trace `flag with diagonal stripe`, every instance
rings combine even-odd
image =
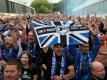
[[[89,32],[88,28],[81,26],[72,26],[73,21],[61,21],[57,22],[51,21],[35,22],[33,20],[32,25],[36,33],[39,44],[41,48],[51,46],[57,43],[63,43],[61,44],[66,43],[68,45],[84,44],[82,43],[87,42],[88,42],[89,38]],[[63,39],[60,37],[63,36]],[[65,41],[67,42],[64,42]]]
[[[78,27],[72,26],[74,27],[71,27],[69,32],[66,34],[67,38],[67,45],[75,45],[79,44],[88,43],[89,41],[89,31],[87,27],[81,27],[83,26]]]
[[[35,27],[34,26],[35,33],[36,31],[38,41],[41,48],[46,47],[52,46],[53,45],[57,43],[60,43],[60,36],[56,31],[55,27],[50,26],[52,27],[45,25],[41,25],[43,26]]]

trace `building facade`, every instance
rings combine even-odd
[[[0,5],[1,5],[0,9],[0,13],[14,13],[19,14],[28,13],[32,13],[32,14],[36,13],[35,9],[24,3],[20,2],[16,0],[0,0]]]
[[[66,15],[70,15],[81,16],[85,16],[89,14],[90,15],[104,16],[107,15],[107,7],[106,9],[107,4],[107,0],[62,0],[62,13],[64,13]]]

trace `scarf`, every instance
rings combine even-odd
[[[82,60],[83,56],[81,52],[80,54],[77,55],[75,59],[77,60],[75,60],[76,62],[75,66],[76,64],[76,76],[77,80],[81,80],[83,78],[81,76],[82,72],[81,74],[82,65],[83,61]],[[91,66],[92,60],[88,52],[87,55],[87,60],[86,67],[87,65],[86,70],[86,75],[88,76],[84,76],[87,78],[86,80],[88,79],[89,76],[88,75],[89,75],[91,70]]]
[[[55,53],[53,53],[52,61],[51,74],[51,80],[54,80],[54,76],[56,71],[56,62],[57,64],[56,60]],[[62,54],[61,66],[60,71],[60,76],[63,77],[65,70],[66,63],[65,58],[65,54],[63,52]]]

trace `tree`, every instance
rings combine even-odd
[[[62,3],[60,2],[56,3],[53,3],[53,12],[56,12],[59,11],[57,12],[61,11]]]
[[[36,9],[37,13],[47,13],[52,12],[52,4],[50,3],[46,0],[34,0],[31,4],[32,7]]]

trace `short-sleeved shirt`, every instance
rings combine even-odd
[[[21,80],[33,80],[33,76],[36,75],[37,75],[38,71],[36,70],[38,70],[36,65],[32,64],[32,67],[30,68],[22,68],[21,75]]]

